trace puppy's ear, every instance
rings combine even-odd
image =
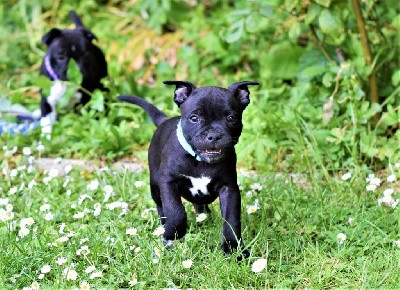
[[[53,40],[57,37],[61,36],[62,32],[61,30],[57,28],[54,28],[52,29],[42,37],[42,41],[41,39],[42,44],[47,44],[45,45],[49,46]]]
[[[247,86],[250,85],[259,85],[259,83],[250,81],[245,81],[241,82],[238,82],[233,84],[228,87],[228,90],[231,91],[234,95],[239,101],[243,108],[244,110],[250,102],[250,101],[249,97],[250,93]]]
[[[82,31],[83,35],[89,40],[92,41],[93,39],[98,40],[96,36],[89,30],[85,28],[83,28]]]
[[[176,85],[176,88],[174,94],[174,102],[180,107],[183,102],[188,98],[191,93],[196,87],[195,85],[189,82],[185,81],[164,81],[163,83],[167,85]]]

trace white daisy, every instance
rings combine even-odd
[[[256,273],[258,273],[264,270],[267,264],[267,259],[261,258],[259,259],[257,259],[252,265],[252,271]]]
[[[49,265],[44,265],[43,267],[42,265],[41,272],[43,274],[45,274],[50,272],[51,270],[51,266]]]
[[[92,181],[87,185],[87,189],[93,191],[98,189],[99,185],[98,179],[97,181],[96,179]]]
[[[27,155],[28,156],[32,154],[31,148],[29,147],[23,147],[22,151],[23,155]]]
[[[137,234],[137,229],[134,227],[130,228],[129,227],[126,231],[126,234],[132,236],[138,235]]]
[[[182,264],[185,269],[188,269],[192,267],[193,263],[193,261],[189,259],[182,261]]]
[[[341,178],[341,180],[345,181],[351,178],[352,175],[351,172],[348,172],[344,174]]]
[[[62,265],[67,262],[67,258],[63,257],[59,257],[56,262],[58,266],[59,265]]]
[[[337,235],[337,239],[339,244],[343,244],[346,239],[346,235],[344,233],[340,233]]]
[[[200,222],[198,223],[202,222],[207,219],[207,214],[203,213],[199,213],[201,214],[197,214],[196,218],[196,222]]]
[[[158,236],[162,235],[165,231],[165,230],[163,226],[158,226],[160,227],[157,227],[153,233],[153,235]]]

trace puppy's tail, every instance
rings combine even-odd
[[[80,18],[76,13],[75,11],[71,10],[69,13],[69,15],[73,22],[76,26],[77,27],[85,27]]]
[[[158,127],[159,125],[168,119],[168,117],[161,111],[156,107],[150,103],[143,99],[135,96],[123,95],[122,95],[118,97],[119,100],[131,103],[139,106],[143,108],[150,117],[155,125]]]

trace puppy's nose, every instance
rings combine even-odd
[[[221,138],[221,134],[220,134],[216,132],[209,132],[206,137],[207,139],[207,141],[212,142],[219,141]]]

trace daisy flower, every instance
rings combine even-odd
[[[158,236],[162,235],[165,231],[164,227],[162,226],[158,226],[160,227],[157,227],[153,233],[154,236]]]
[[[103,276],[102,271],[96,271],[98,272],[94,272],[90,275],[90,279],[101,278]]]
[[[376,190],[377,186],[373,184],[370,184],[366,186],[366,190],[369,191],[375,192],[374,191]]]
[[[30,233],[30,230],[27,228],[24,227],[20,229],[18,235],[20,238],[24,238],[26,236]]]
[[[90,252],[90,250],[88,246],[86,245],[84,246],[83,246],[79,249],[76,251],[76,253],[79,257],[82,254],[84,256],[88,255]]]
[[[54,178],[58,176],[59,174],[59,173],[58,169],[54,168],[53,168],[49,170],[48,175],[49,177]]]
[[[91,265],[92,266],[88,266],[85,271],[85,273],[90,274],[88,273],[92,273],[95,269],[95,266]]]
[[[196,222],[200,222],[198,223],[202,222],[207,219],[207,214],[203,213],[201,213],[197,215],[196,218]]]
[[[51,266],[49,265],[44,265],[43,267],[42,265],[41,272],[43,274],[45,274],[50,272],[51,270]]]
[[[138,284],[138,282],[137,278],[133,277],[129,282],[129,284],[128,282],[129,286],[133,287],[134,286]]]
[[[57,240],[58,242],[63,243],[67,242],[69,239],[69,237],[67,236],[61,236],[63,237],[59,237]]]
[[[82,281],[80,284],[80,289],[85,290],[89,290],[90,288],[90,284],[86,281]]]
[[[31,289],[35,290],[40,288],[40,284],[36,281],[32,282],[32,283],[30,287]]]
[[[142,211],[141,216],[142,218],[146,219],[150,216],[149,215],[150,210],[148,209],[146,209]]]
[[[63,274],[66,279],[69,280],[75,281],[77,279],[78,275],[78,273],[76,271],[68,267],[63,270]]]
[[[248,214],[252,214],[256,212],[258,210],[258,206],[256,205],[249,205],[251,206],[247,206],[247,212]]]
[[[264,270],[267,264],[267,259],[261,258],[259,259],[257,259],[252,265],[252,271],[256,273],[258,273]]]
[[[255,191],[261,191],[262,189],[262,185],[261,187],[260,183],[254,183],[250,185],[250,188]]]
[[[96,179],[92,181],[87,185],[87,188],[88,190],[92,190],[93,191],[98,189],[99,185],[98,179],[97,181]]]
[[[64,230],[66,225],[67,224],[63,223],[59,226],[59,233],[64,233]]]
[[[144,182],[142,181],[136,181],[134,184],[134,185],[136,188],[140,188],[140,187],[144,186]]]
[[[341,245],[342,244],[343,244],[346,239],[346,235],[343,233],[339,233],[337,236],[338,243]]]
[[[53,220],[54,219],[54,215],[50,212],[49,212],[45,214],[44,219],[47,221]]]
[[[63,257],[59,257],[56,261],[57,266],[58,265],[62,265],[67,262],[67,258]]]
[[[137,229],[134,227],[130,228],[129,228],[126,230],[126,234],[131,236],[135,236],[137,233]]]
[[[75,219],[80,219],[84,217],[84,212],[78,212],[74,214],[73,217]]]
[[[37,151],[42,152],[46,149],[45,148],[44,145],[40,142],[39,142],[36,148]]]
[[[103,189],[104,189],[105,194],[107,194],[111,195],[113,192],[113,187],[110,185],[105,185]]]
[[[397,240],[393,242],[393,246],[399,248],[400,248],[400,240]]]
[[[33,180],[29,182],[28,187],[30,189],[34,188],[32,187],[38,184],[37,183],[35,180],[34,180]]]
[[[187,260],[182,261],[182,264],[185,269],[188,269],[192,267],[193,263],[193,261],[189,259]]]
[[[14,187],[10,188],[10,189],[8,193],[9,196],[13,195],[18,191],[17,187]]]
[[[393,174],[387,177],[387,181],[391,183],[395,181],[396,181],[396,176]]]
[[[18,175],[18,170],[16,169],[12,169],[10,172],[10,177],[14,178],[15,177]]]
[[[30,147],[23,147],[22,151],[23,155],[27,155],[27,156],[31,155],[32,152]]]
[[[348,172],[344,174],[341,178],[341,180],[345,181],[351,178],[352,175],[351,172]]]
[[[155,246],[154,251],[155,255],[159,257],[161,256],[162,250],[160,248],[156,247]]]

